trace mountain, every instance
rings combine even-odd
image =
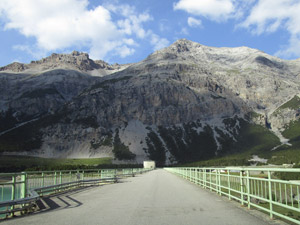
[[[123,65],[110,65],[103,61],[93,61],[87,54],[74,51],[70,54],[53,54],[49,57],[28,64],[14,63],[0,69],[0,151],[4,154],[19,154],[46,157],[97,157],[110,156],[115,158],[117,162],[140,162],[149,158],[157,161],[159,165],[190,162],[240,152],[247,152],[254,155],[297,145],[300,135],[294,133],[298,128],[300,112],[300,60],[282,60],[255,49],[245,47],[231,48],[217,48],[205,46],[182,38],[165,49],[154,52],[141,62]]]

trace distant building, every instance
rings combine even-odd
[[[156,167],[155,162],[156,161],[144,161],[143,166],[144,164],[144,168],[149,169],[154,169]]]

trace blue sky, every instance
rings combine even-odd
[[[285,59],[293,59],[300,58],[300,0],[164,0],[31,0],[0,0],[0,67],[15,61],[28,63],[32,60],[40,59],[49,55],[54,52],[59,53],[69,53],[74,50],[82,51],[89,53],[92,59],[102,59],[110,63],[128,63],[140,61],[145,58],[154,51],[169,45],[178,39],[185,38],[205,45],[219,47],[229,47],[246,46],[259,49],[267,53]]]

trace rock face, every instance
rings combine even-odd
[[[48,157],[92,157],[111,156],[119,160],[131,160],[131,162],[139,162],[148,158],[156,160],[160,164],[179,162],[187,162],[210,158],[225,153],[238,151],[244,139],[245,129],[256,124],[269,129],[264,132],[282,132],[289,123],[299,119],[298,97],[300,86],[300,65],[298,61],[286,61],[246,47],[234,48],[216,48],[204,46],[197,43],[182,39],[168,47],[153,53],[141,62],[129,65],[110,65],[102,61],[92,61],[87,54],[74,51],[70,54],[54,54],[44,59],[27,64],[14,63],[0,69],[0,111],[0,151],[10,154],[24,154]],[[40,68],[40,73],[35,73]]]

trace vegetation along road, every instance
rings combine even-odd
[[[208,225],[212,224],[219,225],[227,224],[230,225],[248,225],[284,224],[275,220],[270,220],[267,215],[263,215],[255,210],[248,210],[228,200],[188,182],[162,169],[158,169],[136,177],[124,179],[119,183],[108,185],[92,187],[43,199],[45,209],[30,215],[7,220],[2,223],[4,225],[12,224],[16,225],[20,224],[41,225],[54,224],[58,225],[62,224],[69,225],[97,224],[114,225],[150,225],[154,224],[161,225],[179,225],[192,224],[199,225],[203,224]]]

